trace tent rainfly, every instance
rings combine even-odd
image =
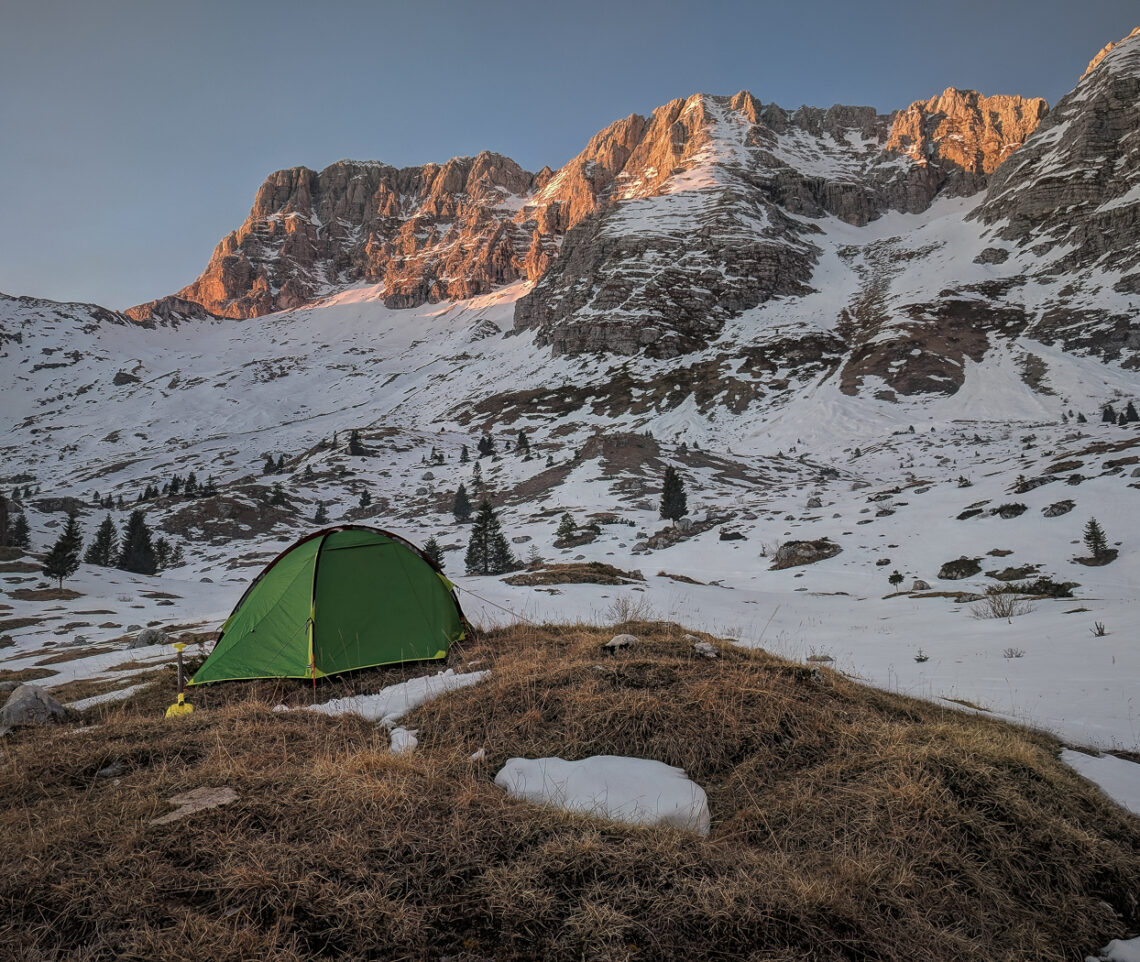
[[[395,534],[363,526],[340,526],[317,532],[293,544],[264,569],[247,590],[222,627],[213,651],[189,684],[272,677],[315,678],[363,668],[409,661],[445,658],[451,644],[464,637],[466,624],[451,582],[418,548]]]

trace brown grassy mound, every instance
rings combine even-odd
[[[507,584],[530,586],[560,584],[585,584],[622,585],[633,581],[644,582],[644,578],[638,571],[630,572],[602,562],[585,562],[583,563],[557,563],[545,565],[537,570],[521,572],[503,579]]]
[[[486,681],[426,705],[405,720],[420,731],[420,750],[411,757],[391,757],[384,733],[359,719],[269,711],[270,701],[241,701],[241,684],[210,686],[213,706],[171,723],[135,703],[103,710],[101,727],[26,733],[10,744],[0,778],[0,944],[21,959],[490,959],[1073,960],[1140,924],[1140,825],[1056,761],[1057,743],[1041,735],[862,687],[824,668],[821,679],[769,656],[721,646],[719,659],[695,658],[677,626],[626,625],[643,639],[626,654],[601,662],[598,649],[613,630],[520,627],[493,633],[463,653],[493,670]],[[668,829],[639,829],[509,801],[490,779],[511,755],[579,757],[603,753],[637,755],[681,766],[708,791],[714,826],[708,839]],[[168,798],[198,787],[235,789],[237,801],[160,827],[147,822],[172,810]],[[467,756],[482,746],[489,756],[482,765]],[[96,776],[114,762],[117,776]]]

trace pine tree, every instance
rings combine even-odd
[[[95,536],[84,557],[85,563],[106,567],[113,567],[117,556],[118,533],[113,520],[108,513],[97,530]]]
[[[201,492],[204,497],[214,497],[217,493],[217,486],[212,476],[209,476]]]
[[[156,571],[161,571],[169,567],[171,552],[171,548],[169,542],[164,536],[159,536],[154,543],[154,551],[155,555]]]
[[[150,531],[146,523],[143,511],[137,509],[132,511],[124,528],[117,567],[124,570],[145,574],[153,574],[156,569],[156,559]]]
[[[468,448],[465,443],[461,448],[460,459],[460,463],[464,464],[469,462],[470,458]]]
[[[1087,419],[1083,412],[1078,412],[1077,419],[1078,423],[1087,423]]]
[[[263,475],[267,476],[273,474],[275,469],[275,463],[271,453],[265,455],[265,461],[263,467]]]
[[[304,471],[303,476],[304,480],[309,481],[314,478],[314,473],[311,464],[307,464]]]
[[[285,458],[284,454],[280,454],[276,462],[275,469],[276,473],[284,473],[286,469],[285,466]]]
[[[329,517],[325,503],[323,502],[318,502],[318,506],[314,518],[314,523],[321,525],[327,524],[329,520]]]
[[[483,482],[481,467],[480,463],[476,461],[473,467],[472,476],[472,481],[475,486],[480,487],[482,486]]]
[[[442,570],[443,564],[443,550],[433,534],[423,545],[423,552],[426,557]]]
[[[1117,422],[1118,426],[1126,426],[1128,422],[1125,412],[1123,411],[1119,413]]]
[[[568,511],[561,516],[559,525],[556,531],[556,539],[562,539],[571,537],[578,528],[572,516]]]
[[[57,579],[61,590],[64,581],[78,570],[82,545],[82,537],[76,516],[73,512],[68,517],[64,530],[50,550],[43,564],[42,571],[45,576]]]
[[[179,567],[185,564],[185,559],[182,546],[181,544],[176,544],[171,553],[169,561],[169,567]]]
[[[520,429],[517,440],[516,445],[517,450],[521,451],[525,455],[530,455],[530,450],[529,439],[524,430]]]
[[[674,467],[668,465],[665,471],[660,509],[660,517],[670,520],[674,523],[688,513],[687,498],[683,481]]]
[[[474,575],[491,575],[504,573],[518,568],[518,561],[514,557],[500,527],[498,519],[489,500],[483,499],[474,523],[465,559],[467,573]]]
[[[170,479],[168,491],[172,495],[178,495],[180,492],[182,484],[182,480],[178,474],[174,474]]]
[[[30,535],[28,522],[25,513],[21,513],[15,514],[12,520],[9,532],[9,541],[12,546],[28,549],[30,546]]]
[[[1125,418],[1128,423],[1134,423],[1140,421],[1140,413],[1138,413],[1134,403],[1130,400],[1126,406],[1124,414]]]
[[[280,482],[275,482],[271,491],[270,504],[274,506],[286,506],[288,502],[282,486]]]
[[[480,457],[484,457],[495,453],[495,446],[493,438],[489,434],[484,434],[480,439],[478,443],[477,448]]]
[[[547,458],[546,463],[546,467],[550,468],[554,466],[554,459],[551,453]]]
[[[370,506],[372,502],[371,496],[367,489],[364,489],[361,493],[359,503],[359,508],[366,508]]]
[[[351,433],[348,444],[348,454],[354,456],[362,456],[366,454],[366,450],[360,440],[358,431],[354,429]]]
[[[184,487],[184,492],[187,497],[198,495],[198,485],[196,475],[194,471],[190,471],[186,479]]]
[[[1107,404],[1102,411],[1102,423],[1115,423],[1117,419],[1116,413],[1111,404]]]
[[[1084,543],[1094,559],[1101,560],[1108,552],[1108,545],[1106,536],[1102,528],[1094,518],[1090,517],[1085,527],[1083,538]]]
[[[457,522],[465,522],[469,520],[472,513],[472,509],[468,495],[465,486],[461,483],[455,495],[452,512]]]

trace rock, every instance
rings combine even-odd
[[[63,721],[66,717],[66,712],[62,705],[38,685],[25,683],[16,688],[0,710],[0,734],[5,734],[16,727],[31,726]]]
[[[8,680],[4,681],[0,681],[0,693],[4,693],[13,691],[19,687],[24,683],[14,680]]]
[[[77,646],[86,644],[88,640],[86,636],[78,634],[72,638],[70,644],[73,646]]]
[[[170,803],[179,806],[177,810],[166,815],[151,820],[149,824],[154,825],[167,824],[181,819],[200,811],[231,803],[238,799],[238,794],[229,786],[221,787],[200,787],[169,798]]]
[[[137,624],[129,624],[125,630],[129,632],[139,631],[142,630],[142,626]]]
[[[614,636],[611,640],[603,644],[602,648],[612,654],[629,648],[638,643],[637,637],[630,634],[619,634]]]
[[[688,533],[693,530],[695,523],[692,518],[684,517],[677,519],[676,526],[682,533]]]
[[[1049,505],[1041,509],[1044,517],[1049,518],[1061,516],[1070,512],[1075,506],[1075,502],[1067,499]]]
[[[875,565],[881,567],[888,566],[891,564],[891,560],[888,558],[881,558],[875,561]]]
[[[109,778],[117,776],[123,773],[126,769],[126,764],[121,760],[117,760],[95,772],[97,778]]]
[[[822,507],[822,501],[820,497],[816,496],[808,497],[806,504],[806,509],[817,509]]]
[[[912,585],[911,591],[927,591],[931,590],[931,586],[925,581],[917,578]]]
[[[738,531],[722,529],[719,534],[719,540],[724,541],[734,541],[745,540],[746,536],[742,533]]]
[[[128,384],[140,383],[140,378],[131,373],[120,370],[113,376],[112,383],[115,386],[124,386]]]
[[[956,560],[947,562],[940,567],[938,578],[944,580],[960,580],[978,574],[981,570],[981,566],[978,560],[963,556]]]
[[[1002,264],[1009,258],[1009,251],[1003,248],[987,247],[980,252],[974,259],[974,263],[981,264]]]
[[[780,545],[774,555],[771,570],[778,570],[791,567],[812,564],[834,556],[841,552],[842,547],[826,538],[810,541],[790,541]]]
[[[718,653],[715,647],[711,643],[706,640],[697,640],[692,646],[693,651],[697,654],[705,658],[714,659],[718,657]]]
[[[139,648],[157,645],[165,644],[167,639],[165,632],[154,628],[146,628],[139,632],[129,645],[130,648]]]
[[[433,472],[427,471],[421,476],[421,480],[426,481],[430,481],[435,480],[435,476]]]
[[[480,748],[470,756],[470,760],[476,762],[480,762],[485,760],[487,756],[486,748]]]
[[[1010,519],[1018,517],[1027,510],[1027,506],[1021,503],[1007,503],[991,510],[991,515],[995,515],[1003,519]]]

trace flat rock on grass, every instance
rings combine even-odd
[[[151,825],[167,824],[181,819],[200,811],[231,803],[239,797],[235,790],[227,786],[220,787],[200,787],[170,798],[169,802],[180,807],[167,815],[150,820]]]

